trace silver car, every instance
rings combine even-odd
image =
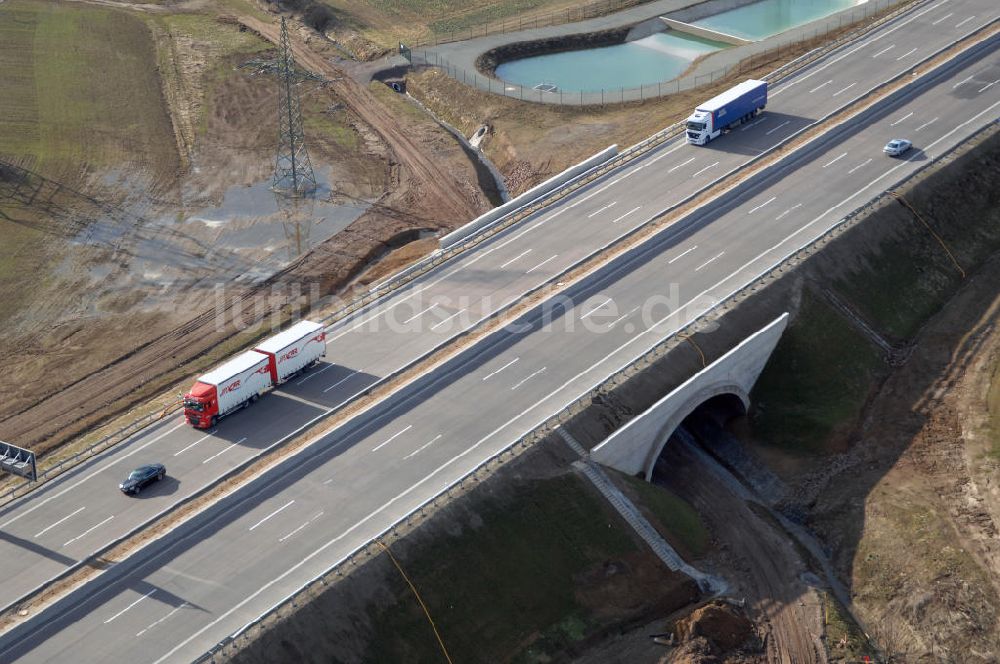
[[[883,147],[883,152],[889,156],[895,157],[903,154],[909,150],[912,146],[912,141],[905,139],[893,139]]]

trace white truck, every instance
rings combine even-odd
[[[312,321],[302,321],[287,330],[263,341],[252,350],[242,353],[199,378],[184,397],[185,420],[196,428],[204,429],[214,427],[221,418],[250,403],[314,363],[325,355],[326,339],[323,325]]]
[[[698,106],[694,112],[686,121],[686,132],[687,142],[691,144],[702,145],[717,137],[724,131],[753,117],[767,105],[767,81],[749,80],[737,85]]]

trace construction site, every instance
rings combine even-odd
[[[845,223],[717,307],[710,322],[658,350],[617,380],[587,394],[556,429],[540,430],[382,539],[373,541],[199,662],[644,662],[670,664],[994,662],[1000,657],[1000,511],[995,476],[1000,457],[1000,129],[995,120],[904,183],[867,203]],[[607,105],[537,104],[475,88],[444,67],[402,61],[403,43],[433,45],[522,27],[601,19],[646,3],[550,0],[388,3],[371,0],[0,0],[0,353],[7,371],[0,389],[0,439],[34,451],[41,469],[61,469],[135,424],[178,420],[191,379],[299,318],[325,320],[381,282],[440,250],[442,237],[612,145],[633,146],[685,119],[698,103],[744,79],[757,79],[925,2],[902,3],[745,60],[725,76],[673,94]],[[684,419],[647,477],[604,468],[606,490],[585,476],[592,449],[755,331],[786,312],[789,325],[752,390],[749,409],[712,399]],[[670,568],[610,503],[609,492],[626,497],[672,550],[713,582]],[[0,491],[20,491],[19,478],[3,476]],[[977,37],[993,39],[995,21]]]

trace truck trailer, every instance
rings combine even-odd
[[[688,144],[703,145],[717,137],[724,131],[753,117],[767,105],[767,81],[747,80],[735,86],[698,106],[686,123],[686,133]]]
[[[252,350],[244,352],[197,379],[183,400],[185,420],[194,427],[204,429],[214,427],[221,418],[255,401],[261,396],[313,364],[325,354],[325,333],[322,325],[311,321],[303,321],[283,332],[264,340]]]

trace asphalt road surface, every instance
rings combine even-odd
[[[87,602],[43,614],[29,625],[38,630],[0,640],[0,660],[23,656],[40,662],[73,656],[74,661],[188,661],[379,532],[625,362],[784,255],[812,240],[849,211],[998,116],[1000,67],[994,53],[792,170],[783,172],[730,209],[696,219],[682,232],[664,234],[631,260],[620,262],[574,294],[569,313],[558,307],[531,315],[525,328],[497,334],[426,379],[330,437],[215,510],[213,520],[200,529],[185,528],[150,549],[92,584]],[[412,285],[390,300],[388,310],[371,312],[331,330],[328,363],[219,425],[214,435],[194,431],[178,422],[168,422],[42,489],[0,514],[9,601],[177,500],[457,331],[593,250],[706,184],[714,168],[720,175],[837,104],[911,65],[911,47],[930,52],[998,14],[989,2],[965,3],[957,14],[955,2],[930,5],[884,28],[880,38],[851,45],[772,92],[768,112],[750,125],[701,148],[669,144]],[[117,483],[129,468],[151,460],[165,462],[172,479],[134,500],[118,494]],[[883,157],[880,146],[896,135],[911,138],[917,147],[901,161]],[[901,59],[871,65],[903,45]],[[537,330],[548,310],[552,325]]]

